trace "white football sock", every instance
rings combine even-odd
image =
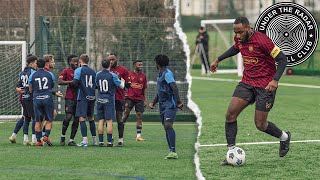
[[[32,134],[32,142],[37,142],[36,135],[34,134]]]
[[[18,134],[14,133],[12,135],[13,138],[16,138],[16,135]]]
[[[83,141],[82,142],[86,144],[88,144],[88,138],[87,137],[83,137]]]
[[[288,134],[286,132],[282,131],[282,134],[280,138],[280,141],[286,141],[288,138]]]
[[[26,134],[24,134],[24,142],[29,142],[28,135]]]

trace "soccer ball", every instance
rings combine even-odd
[[[239,166],[244,164],[245,162],[245,151],[242,149],[238,147],[233,148],[235,149],[229,150],[228,151],[226,157],[227,162],[232,165],[235,166]]]

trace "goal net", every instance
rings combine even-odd
[[[221,19],[217,20],[202,20],[201,22],[201,26],[206,28],[210,38],[209,41],[209,57],[214,58],[215,58],[222,54],[234,44],[234,34],[232,26],[234,22],[235,19]],[[231,57],[219,63],[219,68],[216,72],[222,74],[235,73],[233,74],[238,74],[238,76],[242,76],[243,72],[243,60],[240,53],[237,56]]]
[[[0,78],[1,76],[0,85],[0,119],[3,120],[16,119],[20,117],[22,110],[19,101],[19,94],[15,91],[17,80],[18,82],[18,76],[21,71],[25,66],[26,58],[26,41],[0,41],[0,63],[1,61],[0,70]]]

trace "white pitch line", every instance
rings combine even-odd
[[[256,142],[242,143],[238,143],[235,145],[257,145],[272,144],[279,144],[279,141],[275,141],[277,142]],[[320,140],[299,140],[295,141],[290,141],[290,143],[315,143],[320,142]],[[199,147],[214,147],[227,146],[227,144],[210,144],[206,145],[199,145]]]
[[[240,82],[240,80],[235,79],[231,79],[217,78],[201,77],[194,77],[193,75],[192,79],[203,80],[217,81],[228,82]],[[320,89],[320,86],[314,85],[297,84],[283,83],[279,83],[280,86],[298,87],[309,88],[313,88]]]

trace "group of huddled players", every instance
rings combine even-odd
[[[93,146],[100,146],[113,147],[113,135],[112,120],[116,119],[118,127],[118,144],[115,146],[124,147],[124,142],[123,138],[125,124],[132,109],[135,107],[137,123],[136,126],[137,132],[136,141],[140,142],[145,140],[141,137],[142,127],[142,117],[146,104],[147,76],[142,72],[143,62],[139,60],[132,61],[134,67],[132,71],[118,64],[118,56],[112,52],[109,56],[101,61],[102,70],[96,73],[93,69],[88,66],[89,60],[89,56],[83,53],[79,58],[75,55],[70,55],[67,59],[69,67],[64,69],[58,79],[58,84],[67,86],[65,97],[65,111],[66,115],[63,121],[61,136],[60,145],[65,146],[66,132],[73,117],[73,120],[70,138],[68,145],[86,147],[88,144],[86,119],[88,120],[92,137]],[[29,55],[26,61],[28,66],[20,73],[16,89],[20,94],[20,98],[23,109],[23,116],[16,124],[13,134],[8,138],[12,143],[16,143],[16,135],[23,125],[24,138],[23,143],[25,145],[43,146],[43,141],[49,146],[53,146],[49,138],[52,127],[52,122],[56,115],[54,108],[53,96],[63,97],[62,93],[56,92],[52,90],[56,81],[54,76],[49,70],[54,67],[54,55],[45,55],[43,59],[33,55]],[[174,159],[178,158],[175,148],[175,133],[173,126],[176,114],[178,108],[182,109],[183,105],[180,99],[173,73],[168,69],[169,59],[166,55],[161,54],[156,56],[154,60],[159,73],[157,80],[157,94],[152,102],[148,104],[151,109],[159,102],[160,117],[165,131],[169,149],[169,154],[164,158],[169,159]],[[77,145],[74,140],[78,129],[79,123],[83,140]],[[94,116],[95,101],[98,121],[98,143],[96,136],[96,127],[93,116]],[[32,142],[30,143],[28,137],[28,131],[30,122],[32,122]],[[104,126],[106,126],[107,144],[104,146]],[[98,92],[96,96],[96,89]]]

